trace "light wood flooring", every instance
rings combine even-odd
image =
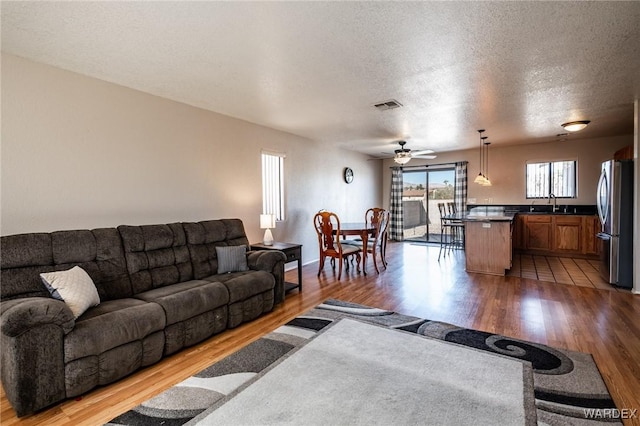
[[[549,282],[602,289],[605,290],[628,292],[628,290],[623,289],[612,286],[600,277],[598,269],[600,263],[596,260],[564,257],[518,254],[514,254],[512,269],[506,274],[509,276],[519,277]]]
[[[405,243],[390,243],[388,251],[389,268],[376,275],[369,258],[368,275],[356,272],[354,268],[344,274],[340,282],[328,262],[323,272],[317,277],[317,262],[303,267],[303,291],[291,291],[284,303],[276,307],[273,312],[235,329],[226,331],[200,344],[184,350],[109,386],[96,389],[76,400],[66,401],[40,413],[18,420],[2,392],[0,395],[0,422],[4,425],[22,424],[27,425],[99,425],[133,407],[274,329],[328,298],[335,298],[397,311],[403,313],[537,342],[553,346],[592,354],[618,408],[640,409],[640,296],[625,292],[618,292],[574,285],[564,285],[514,276],[500,277],[467,273],[464,269],[464,251],[455,251],[438,262],[438,247]],[[294,270],[287,273],[287,280],[295,280],[298,273]],[[640,425],[640,417],[624,423]],[[316,246],[302,249],[317,251]]]

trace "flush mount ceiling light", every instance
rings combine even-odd
[[[587,127],[587,125],[591,122],[588,120],[583,120],[579,121],[574,121],[565,123],[561,125],[566,131],[572,132],[576,132],[582,130]]]

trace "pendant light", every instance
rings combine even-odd
[[[483,166],[483,139],[482,135],[485,130],[486,129],[480,129],[478,130],[480,137],[480,150],[479,173],[477,177],[475,178],[474,183],[481,184],[483,183],[485,179],[483,173],[482,174]]]
[[[489,148],[490,142],[485,141],[484,144],[486,148],[485,159],[486,163],[485,174],[484,176],[485,180],[481,185],[486,186],[492,186],[489,176],[488,169],[489,171]]]

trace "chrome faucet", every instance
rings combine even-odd
[[[557,205],[557,201],[556,197],[553,193],[549,193],[548,198],[548,204],[552,203],[551,202],[551,198],[553,198],[553,208],[552,212],[556,212],[558,210]]]
[[[528,211],[533,212],[534,212],[535,208],[534,207],[535,199],[533,199],[530,208],[530,210]]]

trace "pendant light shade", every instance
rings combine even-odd
[[[480,129],[478,130],[480,137],[480,147],[479,172],[477,177],[475,178],[474,183],[482,185],[485,181],[485,178],[483,172],[483,141],[484,137],[482,135],[485,130],[486,129]]]

